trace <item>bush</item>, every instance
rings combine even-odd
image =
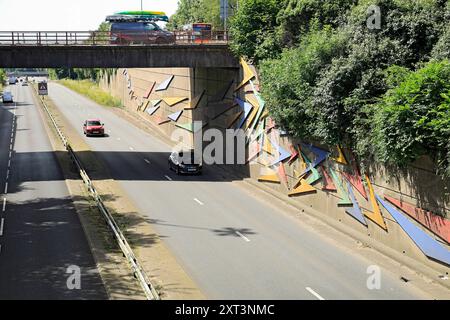
[[[405,76],[401,70],[404,79],[398,86],[388,90],[379,103],[373,105],[374,111],[372,141],[375,154],[379,160],[392,164],[405,165],[423,155],[429,155],[435,160],[441,173],[450,174],[450,62],[447,60],[439,62],[433,61],[427,64],[422,68]]]

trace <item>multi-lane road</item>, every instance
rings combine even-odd
[[[98,117],[106,124],[107,138],[83,138],[93,151],[107,166],[114,179],[118,181],[139,210],[151,223],[181,264],[198,285],[208,298],[219,299],[398,299],[429,298],[394,276],[387,270],[382,270],[381,286],[380,290],[368,290],[367,285],[367,268],[375,262],[341,247],[283,212],[276,204],[269,204],[252,193],[215,173],[212,168],[206,168],[202,177],[177,176],[168,169],[167,160],[171,147],[118,116],[112,111],[102,107],[58,84],[49,83],[49,94],[61,112],[82,137],[82,123],[86,118]],[[37,148],[31,140],[23,146],[28,152]],[[48,170],[37,166],[32,166],[36,170]],[[25,108],[19,108],[20,114],[25,114]],[[41,125],[30,122],[29,127]],[[27,106],[32,114],[34,106]]]
[[[107,296],[82,227],[72,202],[59,165],[53,151],[39,111],[33,101],[31,88],[17,85],[9,87],[14,96],[15,104],[0,104],[0,283],[0,299],[106,299]],[[76,276],[80,270],[79,290],[77,279],[70,275]]]

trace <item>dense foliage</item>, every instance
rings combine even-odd
[[[406,165],[422,155],[428,155],[436,160],[439,170],[450,175],[450,163],[448,89],[450,82],[448,63],[450,56],[450,1],[440,0],[340,0],[332,1],[310,0],[241,0],[239,10],[231,20],[232,50],[257,64],[261,73],[262,93],[275,120],[295,137],[332,144],[342,144],[354,150],[361,159],[374,158],[382,162],[399,165]],[[372,5],[377,5],[381,12],[379,29],[369,28],[367,21],[373,17]]]
[[[219,29],[223,30],[223,24],[220,17],[220,0],[179,0],[178,4],[178,8],[175,14],[170,17],[167,27],[170,30],[180,30],[185,25],[195,23],[211,23],[214,29]],[[232,7],[236,6],[237,0],[228,0]]]

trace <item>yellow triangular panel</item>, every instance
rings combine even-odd
[[[318,191],[312,186],[304,179],[300,179],[299,183],[297,183],[297,186],[292,191],[288,193],[288,196],[298,195],[301,194],[313,192],[314,192]]]
[[[264,111],[260,118],[261,120],[269,116],[269,112],[267,111],[268,110]]]
[[[170,106],[173,106],[184,101],[188,99],[187,97],[166,97],[162,99],[164,102]]]
[[[251,124],[254,120],[258,112],[259,108],[260,107],[256,107],[254,108],[253,108],[251,113],[246,121],[245,129],[248,129]]]
[[[272,155],[276,154],[275,153],[274,149],[267,135],[265,135],[264,145],[262,150]]]
[[[338,144],[337,148],[338,152],[338,157],[332,158],[333,161],[346,165],[348,165],[348,162],[344,155],[342,150],[340,146]]]
[[[279,183],[281,182],[277,174],[273,171],[271,171],[273,172],[267,175],[263,175],[258,178],[258,181],[263,182],[270,182]]]
[[[251,80],[252,80],[255,76],[249,65],[245,62],[245,60],[241,58],[241,65],[243,69],[244,74],[242,82],[239,84],[235,90],[236,92]]]
[[[387,227],[385,223],[379,207],[376,200],[373,188],[371,184],[370,180],[367,175],[365,177],[366,179],[370,195],[370,201],[372,204],[373,212],[366,210],[362,209],[365,216],[385,230],[387,230]]]

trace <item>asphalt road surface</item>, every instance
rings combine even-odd
[[[374,263],[342,249],[276,208],[270,205],[212,172],[212,168],[206,168],[203,176],[177,176],[168,169],[167,161],[171,147],[121,118],[106,108],[102,107],[60,85],[52,83],[48,86],[50,96],[74,128],[82,134],[82,122],[88,118],[98,117],[104,122],[108,136],[103,138],[95,137],[84,138],[91,148],[107,165],[114,178],[118,181],[143,215],[147,216],[157,231],[185,269],[201,288],[208,298],[217,299],[403,299],[424,298],[416,290],[392,276],[388,271],[382,269],[381,290],[371,290],[367,288],[367,268]]]
[[[54,154],[40,115],[33,102],[31,88],[26,86],[22,87],[18,84],[8,88],[14,95],[14,104],[0,104],[0,184],[1,188],[0,209],[0,299],[107,299],[107,295],[97,269],[82,227],[68,192],[60,167]],[[80,275],[79,282],[76,274]]]

